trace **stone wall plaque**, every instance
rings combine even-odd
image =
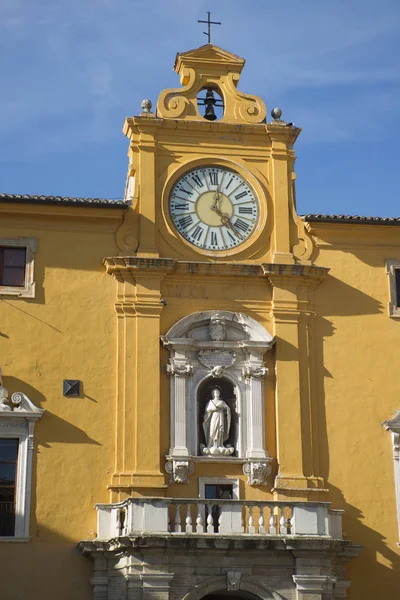
[[[222,366],[228,368],[232,366],[235,362],[236,358],[236,353],[232,351],[208,350],[200,350],[198,353],[198,359],[201,364],[207,368],[211,368],[215,366]]]

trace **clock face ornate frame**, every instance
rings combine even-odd
[[[239,253],[248,248],[258,239],[266,220],[266,202],[261,200],[265,195],[259,183],[249,171],[236,163],[223,160],[204,159],[189,162],[171,174],[164,189],[163,200],[164,216],[170,231],[178,239],[192,250],[209,256],[218,257]]]

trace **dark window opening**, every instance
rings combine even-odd
[[[16,495],[17,467],[19,440],[11,438],[0,439],[0,536],[14,536],[15,531]]]
[[[0,247],[0,286],[24,287],[25,283],[26,253],[26,248],[24,247],[19,248],[13,247]]]
[[[394,270],[395,274],[396,294],[396,307],[400,308],[400,269],[398,268],[397,268]]]
[[[205,484],[205,499],[222,499],[226,500],[233,499],[233,488],[232,484]],[[219,505],[215,504],[211,507],[211,511],[213,522],[214,532],[218,534],[219,528],[219,520],[221,512]],[[207,523],[207,519],[209,512],[209,508],[206,504],[205,518]]]

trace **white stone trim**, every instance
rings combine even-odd
[[[400,318],[400,306],[398,306],[398,302],[400,305],[400,299],[397,298],[396,287],[396,270],[400,270],[400,259],[387,259],[386,262],[386,271],[389,277],[389,305],[388,303],[389,316],[395,318]]]
[[[166,467],[171,476],[171,483],[188,483],[190,473],[193,469],[189,463],[205,457],[199,456],[197,397],[198,388],[206,379],[215,378],[216,385],[220,377],[230,380],[234,388],[237,406],[238,422],[235,457],[227,458],[221,455],[220,461],[241,459],[243,462],[256,461],[264,466],[265,475],[269,474],[269,459],[265,444],[264,401],[264,379],[268,373],[263,361],[264,354],[273,347],[274,340],[270,333],[252,318],[245,314],[226,311],[211,310],[191,314],[177,322],[162,339],[162,343],[170,352],[170,359],[167,370],[171,377],[170,386],[170,445]],[[213,318],[218,315],[223,324],[220,334],[213,330]],[[250,477],[250,481],[254,481],[254,485],[265,485],[259,479]],[[211,362],[214,355],[215,360],[218,364]],[[178,466],[181,473],[176,476]]]
[[[319,596],[325,592],[329,592],[332,593],[332,587],[336,580],[332,577],[325,575],[302,574],[292,575],[295,584],[297,592],[301,594],[299,598],[303,597],[303,593],[307,597],[314,594]]]
[[[11,537],[0,537],[0,542],[6,541],[27,541],[29,537],[29,525],[31,498],[32,464],[34,445],[34,423],[43,416],[44,410],[36,407],[24,393],[14,393],[9,401],[7,391],[2,384],[0,368],[0,439],[11,438],[19,440],[17,468],[16,496],[15,525],[15,535]]]
[[[395,414],[392,419],[383,422],[382,425],[386,430],[391,432],[393,450],[394,472],[394,477],[396,500],[398,530],[398,546],[400,541],[400,410],[396,410]]]
[[[35,238],[27,238],[21,237],[19,238],[0,238],[0,246],[5,247],[26,248],[25,280],[24,286],[0,286],[0,296],[17,296],[23,298],[35,298],[34,266],[34,262],[37,246],[37,242]]]

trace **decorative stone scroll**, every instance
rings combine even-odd
[[[189,376],[192,372],[193,370],[193,366],[189,364],[176,362],[177,361],[171,361],[167,366],[167,372],[171,375],[175,376],[176,377],[185,377]]]
[[[256,366],[252,365],[247,365],[243,367],[242,372],[243,377],[247,379],[255,378],[256,379],[260,379],[264,378],[269,375],[268,374],[268,370],[266,367],[257,365]]]
[[[194,471],[194,463],[190,460],[179,460],[171,459],[167,461],[165,467],[166,472],[170,475],[170,482],[173,483],[184,484],[188,484],[190,476]]]
[[[220,122],[231,123],[264,123],[266,119],[266,107],[262,99],[253,95],[245,94],[237,89],[245,60],[211,44],[207,45],[197,49],[177,55],[175,70],[180,76],[182,88],[168,89],[162,91],[158,99],[156,112],[158,117],[165,119],[175,119],[198,120],[203,119],[198,110],[197,99],[199,93],[207,89],[213,89],[223,97],[224,111]]]
[[[272,460],[269,456],[265,460],[261,461],[246,461],[243,465],[243,472],[248,478],[248,484],[254,486],[262,486],[267,484],[267,477],[271,474],[272,468]]]

